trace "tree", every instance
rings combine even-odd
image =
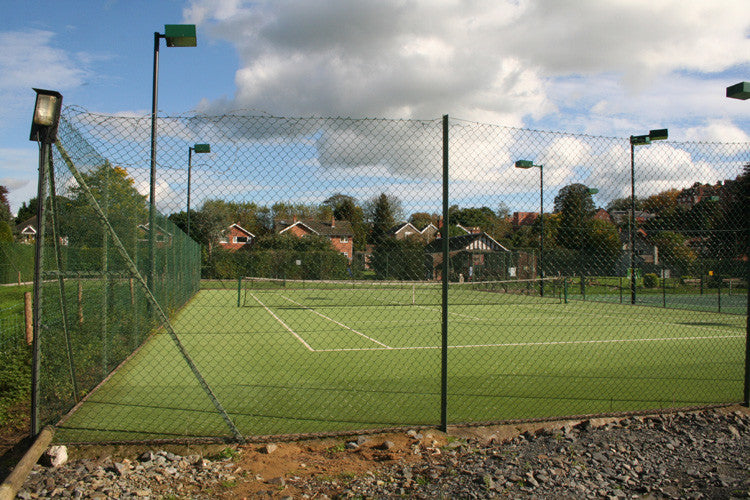
[[[367,203],[365,213],[371,225],[371,234],[370,241],[376,245],[380,244],[387,236],[388,231],[396,224],[397,219],[401,219],[402,213],[401,204],[399,199],[395,197],[390,197],[382,192],[380,195],[372,199]]]
[[[585,242],[585,236],[589,229],[589,224],[595,208],[592,197],[587,186],[580,184],[572,184],[562,188],[554,200],[554,212],[560,214],[560,225],[558,237],[558,244],[571,250],[580,249]]]
[[[393,238],[387,238],[375,247],[370,263],[378,279],[415,280],[421,280],[425,279],[428,268],[425,263],[426,258],[425,249],[425,243],[418,238],[408,238],[401,240]]]
[[[350,196],[338,193],[331,196],[322,203],[323,207],[328,207],[332,212],[332,216],[337,220],[345,220],[350,222],[354,233],[354,246],[355,250],[360,250],[365,249],[367,237],[367,227],[364,221],[364,210],[359,206],[354,198]]]
[[[0,184],[0,221],[6,222],[9,225],[12,221],[11,211],[7,196],[8,191],[6,187]]]
[[[37,209],[37,199],[38,198],[34,197],[29,200],[28,204],[25,202],[23,202],[17,213],[15,220],[16,225],[21,223],[27,220],[36,215]]]
[[[455,210],[451,215],[451,222],[462,225],[464,227],[479,227],[482,231],[489,232],[494,225],[496,220],[496,214],[489,208],[485,206],[479,208],[471,207]]]
[[[83,179],[102,209],[107,215],[110,225],[114,228],[123,244],[129,247],[135,243],[140,226],[148,223],[148,207],[146,196],[139,194],[134,186],[134,182],[125,169],[107,162],[88,173],[82,174]],[[72,246],[96,248],[102,246],[102,237],[105,231],[87,197],[82,186],[76,185],[70,188],[72,195],[70,200],[58,196],[58,205],[61,235],[69,238]]]
[[[6,221],[0,220],[0,243],[7,243],[13,241],[13,234],[12,230],[10,226]]]
[[[696,260],[696,255],[687,245],[685,236],[675,231],[659,231],[652,235],[650,239],[659,248],[659,257],[662,262],[670,267],[678,269],[682,273],[687,272]]]
[[[629,196],[624,198],[618,198],[613,200],[606,206],[606,210],[610,212],[613,211],[625,211],[629,212],[631,209],[631,197]],[[642,202],[636,195],[635,200],[635,210],[642,210]]]

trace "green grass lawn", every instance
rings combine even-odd
[[[400,425],[435,424],[440,422],[441,338],[440,291],[405,287],[398,289],[322,289],[309,286],[302,289],[250,289],[241,295],[241,307],[237,307],[237,288],[201,290],[172,321],[180,341],[231,420],[244,435],[259,435],[378,428]],[[448,423],[546,417],[741,401],[745,332],[745,316],[584,301],[563,301],[551,294],[544,297],[465,288],[450,293],[448,340]],[[232,436],[229,429],[169,335],[162,331],[154,335],[60,426],[55,439],[62,442],[137,440]]]

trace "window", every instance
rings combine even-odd
[[[244,236],[238,236],[234,237],[234,243],[248,244],[248,237]]]
[[[349,257],[348,252],[342,252],[343,255],[347,258]]]
[[[224,244],[228,244],[229,242],[227,237],[225,236],[221,236],[219,239],[219,243]]]
[[[343,243],[348,243],[349,239],[348,236],[341,236],[340,238],[340,242]]]

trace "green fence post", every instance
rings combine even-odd
[[[441,397],[440,428],[443,432],[447,432],[447,395],[448,373],[448,292],[449,254],[449,142],[448,138],[449,126],[449,115],[444,115],[442,120],[443,140],[442,144],[443,162],[442,196],[443,208],[442,247],[442,284],[441,353]]]

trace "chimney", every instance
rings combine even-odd
[[[335,228],[335,219],[332,215],[331,222],[331,227],[332,229]]]
[[[296,215],[293,215],[292,222],[293,224],[297,222],[297,218]]]

